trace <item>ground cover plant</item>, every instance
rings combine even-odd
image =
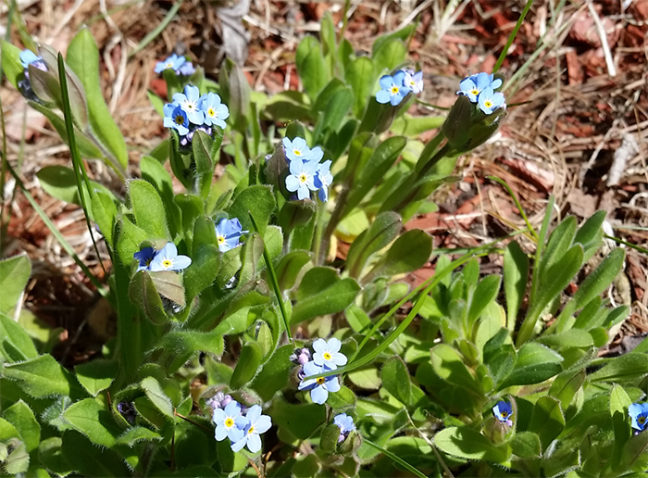
[[[129,148],[101,92],[99,47],[89,29],[81,28],[61,50],[35,42],[21,29],[21,48],[7,39],[2,44],[2,74],[35,111],[45,116],[70,151],[70,163],[41,167],[37,175],[41,187],[54,198],[80,207],[96,258],[105,250],[110,258],[92,270],[75,252],[31,196],[17,168],[3,150],[3,180],[16,184],[116,315],[115,333],[95,356],[68,368],[54,357],[54,345],[15,319],[32,268],[26,255],[0,260],[0,462],[4,474],[32,476],[504,476],[633,476],[648,467],[648,404],[645,399],[648,341],[617,357],[598,356],[631,309],[604,294],[622,271],[627,249],[604,243],[606,211],[594,211],[581,221],[571,214],[556,216],[555,197],[550,195],[539,226],[534,226],[509,183],[497,177],[524,221],[523,226],[506,228],[495,240],[468,248],[435,248],[431,234],[410,225],[414,217],[438,209],[435,192],[458,181],[458,160],[499,133],[515,105],[506,99],[516,78],[499,70],[531,4],[527,1],[498,59],[488,71],[474,71],[452,84],[453,103],[426,116],[411,116],[427,86],[421,66],[409,57],[407,46],[417,31],[414,23],[376,37],[368,55],[359,54],[329,13],[322,16],[319,36],[305,35],[296,47],[295,62],[300,87],[266,95],[252,90],[241,66],[226,59],[216,79],[184,55],[169,52],[151,68],[164,86],[147,94],[164,132],[155,147],[129,159]],[[415,284],[404,280],[433,260],[434,273]],[[91,179],[96,164],[109,170],[110,184]],[[486,256],[501,259],[501,271],[485,270],[482,261]]]

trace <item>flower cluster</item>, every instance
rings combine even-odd
[[[213,413],[212,420],[215,425],[215,440],[220,441],[229,438],[232,450],[236,452],[240,451],[246,445],[250,452],[255,453],[261,450],[261,442],[260,435],[268,430],[272,426],[271,418],[267,415],[262,415],[262,410],[260,405],[254,405],[245,411],[240,404],[227,395],[230,399],[224,408],[219,407],[215,407]]]
[[[19,81],[17,86],[23,95],[28,99],[35,101],[40,101],[32,88],[29,76],[29,64],[43,71],[48,71],[46,64],[40,56],[38,56],[30,50],[26,49],[21,52],[19,56],[23,70],[24,78]]]
[[[512,420],[509,418],[512,416],[513,412],[511,404],[505,401],[498,401],[492,409],[492,411],[496,419],[504,423],[509,426],[512,426]]]
[[[392,107],[398,105],[409,93],[418,94],[422,92],[423,88],[423,71],[415,72],[409,69],[397,71],[394,75],[385,75],[381,77],[379,81],[381,89],[376,95],[376,101],[382,104],[391,103]]]
[[[221,99],[216,93],[210,92],[204,95],[200,95],[199,89],[192,85],[186,85],[183,92],[174,94],[172,103],[164,104],[164,126],[177,131],[180,136],[180,146],[186,147],[190,144],[196,130],[200,130],[211,136],[213,126],[225,128],[225,121],[229,116],[229,111],[226,105],[221,103]]]
[[[340,430],[340,434],[338,438],[338,443],[342,442],[346,439],[350,432],[355,430],[355,425],[352,417],[344,413],[334,416],[334,424],[338,426]]]
[[[473,103],[477,103],[480,110],[485,114],[489,115],[499,108],[506,108],[504,95],[496,90],[502,86],[502,80],[498,78],[494,78],[495,75],[482,72],[477,74],[469,76],[460,82],[460,89],[457,94],[465,96]]]
[[[178,255],[176,245],[169,241],[161,250],[156,250],[152,247],[146,247],[134,254],[134,258],[138,260],[139,263],[137,271],[145,270],[153,272],[164,271],[180,271],[185,269],[191,265],[192,261],[188,256]]]
[[[164,60],[157,63],[155,67],[155,73],[161,73],[162,71],[172,69],[177,75],[188,76],[192,75],[195,71],[195,66],[183,56],[172,54]]]
[[[289,192],[296,192],[299,200],[310,198],[310,192],[318,191],[318,197],[323,202],[328,201],[328,189],[334,179],[330,171],[331,161],[327,160],[322,163],[319,163],[323,156],[323,150],[318,146],[311,149],[303,138],[297,137],[292,140],[283,137],[283,145],[286,157],[289,162],[289,168],[290,174],[286,177],[285,184]]]
[[[239,220],[237,218],[231,219],[222,218],[215,226],[217,242],[220,252],[225,252],[239,246],[241,235],[249,232],[243,230]]]
[[[632,424],[632,428],[639,432],[643,431],[648,424],[648,402],[641,403],[635,403],[631,404],[628,408],[628,413],[631,419]]]
[[[298,387],[299,390],[310,391],[310,395],[313,402],[320,404],[324,404],[328,397],[329,392],[336,392],[340,390],[341,386],[338,377],[334,375],[310,379],[308,377],[336,370],[338,366],[344,366],[347,362],[347,357],[343,354],[339,352],[341,345],[340,339],[332,338],[327,341],[320,338],[313,343],[313,349],[312,360],[310,360],[310,352],[304,353],[305,349],[301,349],[295,352],[291,358],[302,366],[298,374],[301,381]]]

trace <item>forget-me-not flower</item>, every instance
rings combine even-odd
[[[479,94],[478,104],[480,110],[484,113],[488,115],[492,113],[497,109],[501,107],[505,106],[505,99],[503,94],[499,92],[494,92],[492,88],[488,87]]]
[[[190,266],[192,261],[188,256],[178,255],[176,245],[169,241],[155,256],[151,262],[149,267],[152,272],[163,271],[180,271]]]
[[[224,409],[218,408],[214,409],[212,420],[216,426],[215,433],[215,439],[218,441],[223,441],[227,436],[233,443],[241,440],[244,436],[244,430],[240,429],[236,424],[236,420],[241,416],[241,408],[237,401],[231,400]]]
[[[187,114],[181,106],[175,103],[168,103],[163,107],[164,117],[163,123],[165,127],[174,129],[182,136],[189,134],[189,126],[190,126]]]
[[[186,85],[183,93],[175,93],[173,96],[173,101],[178,104],[185,112],[190,122],[196,125],[202,125],[204,122],[204,112],[199,108],[200,93],[198,87],[191,85]]]
[[[261,443],[260,434],[264,433],[269,430],[272,424],[270,416],[261,414],[262,410],[259,405],[254,405],[247,410],[246,416],[240,416],[236,418],[236,425],[243,432],[243,436],[238,440],[232,440],[231,449],[238,453],[246,444],[250,452],[255,453],[261,450]]]
[[[505,401],[498,401],[492,409],[493,414],[500,422],[504,422],[511,427],[512,422],[510,418],[513,413],[511,404]]]
[[[376,101],[382,104],[390,103],[394,106],[398,105],[410,91],[409,87],[404,84],[405,72],[403,71],[399,71],[392,76],[390,75],[385,75],[380,78],[379,82],[382,89],[376,94]]]
[[[242,227],[238,218],[229,219],[223,218],[215,226],[217,242],[220,251],[225,252],[234,248],[240,244],[240,238],[242,234],[248,232],[242,230]]]
[[[415,73],[413,70],[404,70],[403,84],[411,90],[413,94],[418,94],[422,92],[423,88],[423,72],[421,71]]]
[[[347,357],[343,354],[339,352],[341,345],[340,339],[332,338],[327,341],[319,337],[313,344],[314,353],[313,356],[313,361],[316,365],[324,367],[329,370],[335,370],[339,366],[344,366],[347,362]]]
[[[204,115],[204,124],[209,125],[215,125],[225,129],[226,124],[224,120],[229,117],[229,111],[227,106],[221,103],[220,96],[212,92],[210,92],[201,97],[199,105]]]
[[[333,177],[330,171],[331,160],[327,160],[320,164],[319,164],[317,172],[315,179],[315,186],[319,188],[318,193],[318,197],[322,202],[326,202],[328,199],[328,188],[332,183]]]
[[[334,424],[338,426],[340,430],[340,434],[338,438],[338,443],[344,441],[351,431],[355,430],[355,425],[352,417],[344,413],[340,413],[334,417]]]
[[[325,403],[328,397],[329,392],[335,392],[339,391],[341,387],[337,376],[332,375],[325,377],[321,377],[314,379],[303,379],[297,388],[300,390],[309,390],[311,398],[314,403],[321,404]],[[313,375],[317,375],[325,372],[324,367],[318,365],[313,361],[306,363],[303,367],[303,373],[305,378]]]
[[[297,192],[298,199],[301,200],[306,199],[310,197],[310,191],[315,191],[318,189],[315,183],[315,176],[317,172],[319,164],[315,161],[303,161],[300,159],[292,159],[289,166],[290,174],[286,178],[285,183],[287,190],[291,192]]]
[[[628,413],[631,419],[632,424],[632,428],[638,431],[643,431],[648,424],[648,402],[641,403],[635,403],[631,404],[628,408]]]
[[[146,247],[141,250],[135,253],[133,257],[139,261],[139,263],[137,271],[145,270],[149,270],[150,264],[155,256],[156,252],[153,247]]]

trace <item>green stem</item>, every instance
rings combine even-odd
[[[509,36],[507,42],[496,63],[493,68],[492,73],[496,73],[501,66],[507,54],[509,49],[515,38],[525,18],[533,3],[533,0],[528,0],[513,30]]]

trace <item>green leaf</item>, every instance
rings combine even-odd
[[[42,355],[35,358],[22,362],[13,364],[5,365],[1,372],[3,377],[16,382],[19,387],[26,393],[35,398],[46,398],[58,395],[70,396],[71,386],[69,374],[62,367],[51,355]]]
[[[22,327],[12,319],[0,312],[0,355],[5,362],[19,362],[24,360],[36,358],[38,353],[32,340]]]
[[[238,389],[250,382],[256,374],[263,358],[263,351],[257,342],[248,342],[242,347],[237,364],[230,381],[230,387],[233,389]]]
[[[370,256],[386,246],[397,237],[402,227],[402,222],[400,216],[394,212],[389,211],[378,214],[369,228],[354,240],[349,250],[347,257],[347,268],[351,276],[357,278],[360,274],[363,268]]]
[[[296,64],[297,70],[305,90],[313,101],[319,93],[329,81],[329,76],[322,52],[321,46],[319,42],[314,36],[306,35],[300,42],[296,51]]]
[[[167,322],[168,318],[158,292],[148,271],[138,271],[131,280],[129,287],[129,297],[132,304],[136,305],[146,318],[155,324],[161,325]]]
[[[76,430],[87,437],[91,441],[97,445],[104,446],[110,448],[115,445],[119,431],[109,411],[95,399],[91,398],[87,398],[73,404],[65,411],[63,415],[66,421]]]
[[[512,385],[522,385],[540,383],[557,374],[562,370],[561,363],[563,359],[561,355],[545,346],[535,342],[530,342],[525,344],[518,350],[517,359],[513,370],[506,380],[500,385],[499,390]]]
[[[626,379],[632,380],[634,384],[643,376],[648,373],[648,361],[645,354],[641,353],[632,352],[627,354],[607,360],[605,366],[589,375],[589,380],[593,382],[602,381],[616,381]]]
[[[434,442],[435,446],[445,453],[456,457],[473,460],[479,460],[499,462],[506,460],[507,453],[505,448],[498,448],[492,445],[488,439],[470,427],[463,426],[445,428],[434,435]]]
[[[229,210],[230,216],[238,218],[244,230],[254,231],[253,225],[248,214],[252,214],[255,222],[259,228],[259,233],[263,234],[273,212],[276,206],[275,199],[270,187],[265,185],[256,185],[245,189],[235,197],[233,202]]]
[[[307,271],[304,275],[296,292],[296,300],[290,320],[294,324],[315,317],[340,312],[352,303],[360,288],[356,281],[350,278],[340,279],[334,269],[326,267],[314,267]]]
[[[4,74],[13,86],[18,90],[18,81],[20,80],[24,70],[20,61],[20,56],[21,50],[12,44],[4,40],[2,42],[2,70]]]
[[[67,62],[79,78],[85,90],[87,97],[87,102],[90,124],[97,137],[106,147],[117,161],[121,168],[126,169],[128,162],[128,155],[125,141],[110,112],[103,98],[103,89],[100,84],[99,73],[99,52],[92,36],[88,29],[84,28],[72,39],[67,50]]]
[[[528,278],[529,264],[529,260],[527,256],[516,241],[511,241],[504,252],[504,263],[503,267],[504,287],[507,310],[507,326],[509,330],[513,331],[516,325],[517,315],[525,293]]]
[[[166,222],[165,208],[159,195],[153,186],[147,181],[140,179],[136,179],[129,182],[128,186],[129,190],[129,196],[137,226],[146,232],[150,239],[169,239],[170,237]]]
[[[149,376],[144,378],[140,383],[140,384],[146,395],[153,405],[164,415],[172,419],[174,418],[173,405],[171,401],[162,389],[158,381],[154,378]]]
[[[14,425],[26,447],[26,451],[30,452],[38,448],[41,434],[41,428],[31,408],[21,399],[8,408],[3,413],[3,417],[9,422]]]
[[[423,231],[415,229],[403,233],[391,246],[385,255],[367,275],[363,280],[365,283],[377,277],[392,277],[407,272],[411,272],[420,268],[429,260],[432,250],[432,237]]]
[[[403,360],[399,357],[392,357],[384,363],[381,372],[382,381],[385,389],[405,405],[412,405],[412,384],[408,370]]]
[[[117,365],[113,360],[100,359],[96,359],[91,361],[75,366],[76,378],[89,394],[95,397],[102,391],[107,389],[111,385],[115,378],[117,371]]]
[[[28,257],[24,254],[5,259],[0,261],[0,289],[2,292],[0,295],[0,313],[11,314],[14,309],[21,299],[21,295],[26,285],[31,273],[31,263]]]

